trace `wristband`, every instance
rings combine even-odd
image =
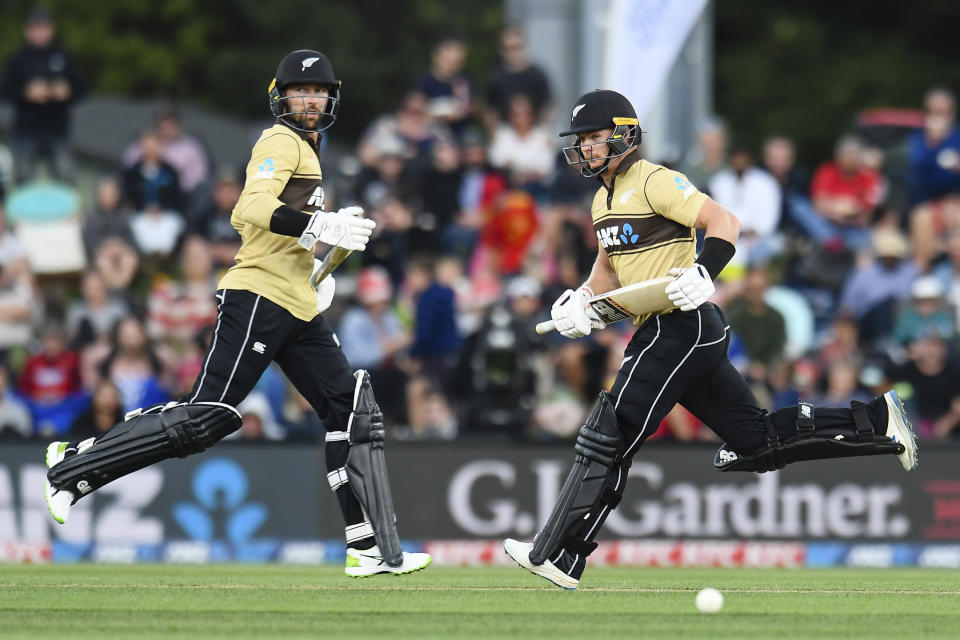
[[[736,251],[735,246],[722,238],[711,236],[704,238],[703,248],[696,262],[705,268],[711,279],[715,280],[719,274],[727,264],[733,257]]]
[[[277,234],[294,237],[298,237],[302,235],[312,217],[287,205],[280,205],[273,213],[270,220],[270,231]]]

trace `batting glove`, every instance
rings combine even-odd
[[[317,242],[322,242],[331,246],[336,246],[353,251],[363,251],[368,242],[376,223],[372,220],[363,217],[363,208],[356,206],[352,206],[341,209],[336,212],[327,212],[319,211],[312,215],[306,228],[298,240],[299,244],[307,250],[312,251]]]
[[[674,305],[683,311],[691,311],[705,303],[715,292],[715,287],[708,273],[702,265],[695,263],[690,269],[676,268],[669,269],[668,274],[677,278],[667,286],[665,292]]]
[[[318,283],[316,287],[317,308],[319,313],[323,313],[331,306],[335,292],[336,283],[332,273]],[[322,261],[314,258],[314,268],[313,272],[315,273],[322,268]]]
[[[583,337],[590,334],[592,329],[603,329],[606,325],[589,306],[588,302],[593,295],[592,291],[587,287],[581,287],[575,291],[568,289],[555,301],[551,309],[551,316],[556,330],[565,337],[572,339]]]

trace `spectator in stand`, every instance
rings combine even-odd
[[[381,154],[381,145],[392,144],[392,139],[399,140],[403,146],[400,156],[405,159],[410,173],[415,175],[430,163],[433,145],[439,140],[451,138],[452,134],[447,126],[431,117],[428,110],[428,100],[425,94],[417,91],[411,91],[405,95],[397,113],[380,116],[365,131],[358,148],[358,156],[364,167],[375,167]]]
[[[823,246],[840,248],[845,247],[855,251],[868,250],[871,242],[869,228],[874,211],[880,203],[884,192],[883,180],[878,172],[863,164],[864,148],[860,140],[852,136],[843,136],[836,143],[834,160],[823,163],[814,174],[810,192],[811,200],[796,195],[791,198],[789,210],[795,223],[818,243]]]
[[[824,342],[818,351],[818,363],[826,368],[838,361],[852,361],[860,357],[859,344],[859,333],[856,322],[850,317],[846,315],[839,315],[834,319]]]
[[[104,340],[108,337],[113,326],[129,313],[128,305],[121,299],[109,296],[104,280],[96,270],[89,270],[84,274],[81,284],[81,299],[74,302],[67,308],[66,323],[71,345],[77,349],[81,349],[95,342]]]
[[[0,98],[13,103],[15,115],[13,129],[14,147],[16,155],[15,173],[17,182],[22,183],[35,178],[37,159],[44,157],[49,160],[51,172],[56,179],[70,181],[73,176],[73,164],[69,149],[70,109],[75,102],[83,96],[84,89],[72,56],[55,40],[55,27],[48,12],[42,8],[35,8],[28,14],[24,44],[6,59]]]
[[[185,226],[182,214],[183,196],[179,186],[176,170],[163,160],[161,139],[155,130],[148,130],[140,137],[141,155],[139,161],[124,172],[124,200],[137,212],[130,223],[136,243],[141,252],[146,255],[159,254],[164,257],[172,252]]]
[[[394,286],[397,287],[403,281],[405,268],[410,249],[410,236],[413,225],[413,213],[409,204],[397,197],[391,196],[386,199],[380,207],[371,211],[371,218],[377,222],[377,227],[366,250],[362,256],[364,266],[379,265],[386,269]]]
[[[776,362],[783,359],[786,342],[786,327],[784,318],[778,311],[766,303],[764,296],[769,287],[769,277],[765,268],[752,268],[745,278],[743,295],[730,303],[727,308],[727,315],[731,328],[743,342],[748,357],[753,365],[762,365],[764,374]]]
[[[418,191],[422,204],[422,210],[418,218],[422,221],[421,225],[431,229],[432,241],[437,250],[445,248],[442,238],[447,228],[458,219],[459,209],[459,196],[463,177],[462,173],[459,148],[453,144],[443,141],[434,146],[432,164],[424,173],[420,181]]]
[[[777,181],[768,173],[753,165],[752,155],[747,147],[739,144],[732,144],[729,156],[729,167],[719,171],[709,180],[709,190],[714,200],[731,211],[736,211],[741,224],[741,232],[737,245],[737,251],[728,268],[732,267],[728,275],[736,277],[737,271],[757,264],[764,265],[784,249],[783,239],[775,231],[779,223],[781,207],[781,192]]]
[[[141,407],[165,402],[171,398],[162,383],[162,367],[141,321],[136,317],[128,316],[116,325],[113,332],[110,352],[99,366],[100,377],[112,380],[120,390],[125,413]]]
[[[444,244],[449,251],[466,258],[476,245],[479,229],[483,226],[488,208],[507,187],[506,179],[500,172],[493,169],[487,161],[487,152],[482,133],[475,129],[466,131],[462,139],[462,159],[461,184],[458,199],[459,217],[444,231]]]
[[[211,162],[208,152],[200,140],[184,131],[179,113],[174,107],[161,109],[156,115],[155,126],[160,142],[163,160],[176,170],[180,190],[185,196],[184,209],[187,214],[195,214],[200,210],[205,198],[209,196],[209,186],[211,171]],[[123,165],[132,168],[142,157],[142,140],[128,146],[123,155]]]
[[[411,262],[407,269],[406,285],[415,302],[414,340],[409,355],[417,361],[422,371],[432,380],[444,383],[449,382],[449,375],[455,366],[455,361],[461,345],[461,340],[456,325],[454,292],[449,283],[440,281],[436,276],[435,266],[432,261],[422,258]]]
[[[511,99],[516,95],[523,95],[527,97],[533,109],[535,122],[545,121],[551,98],[551,92],[548,79],[543,70],[529,59],[524,33],[519,27],[511,26],[503,30],[500,37],[501,66],[493,72],[488,93],[488,101],[491,111],[488,121],[492,130],[497,120],[508,120]]]
[[[286,433],[277,421],[268,399],[264,394],[254,390],[238,405],[237,409],[242,417],[241,428],[229,435],[224,439],[238,441],[262,441],[266,440],[275,441],[284,439]]]
[[[849,406],[851,401],[868,402],[871,396],[859,388],[859,371],[860,367],[858,361],[844,360],[839,360],[832,363],[827,370],[826,374],[827,382],[827,388],[821,397],[811,404],[818,406]]]
[[[6,367],[0,365],[0,440],[29,438],[32,434],[33,426],[30,410],[25,404],[10,391],[10,375]]]
[[[88,408],[75,419],[68,434],[70,441],[80,441],[93,437],[98,437],[123,420],[124,413],[119,390],[111,381],[106,379],[100,381],[96,386],[93,391]]]
[[[474,262],[490,265],[500,275],[515,275],[522,270],[530,248],[535,237],[538,225],[536,202],[528,192],[517,190],[511,190],[499,196],[492,206],[480,236],[473,258]]]
[[[18,393],[29,404],[35,425],[42,431],[61,433],[67,431],[84,404],[78,354],[67,348],[67,337],[65,329],[58,324],[50,323],[42,331],[41,350],[27,359],[17,383]]]
[[[409,145],[396,134],[388,132],[378,139],[365,152],[369,154],[368,160],[371,164],[363,168],[357,176],[352,187],[352,198],[368,211],[382,205],[386,199],[392,196],[408,199],[413,191],[412,180],[420,175],[426,169],[422,168],[416,173],[408,171],[408,162],[413,156]],[[442,144],[442,139],[438,139],[431,144],[429,153],[434,157],[434,150]]]
[[[903,234],[893,228],[879,228],[872,234],[873,260],[854,269],[844,285],[840,300],[840,312],[851,315],[857,321],[862,343],[873,344],[889,336],[893,326],[897,304],[909,296],[912,284],[918,275],[918,268],[908,258],[909,247]]]
[[[796,151],[794,141],[786,135],[777,134],[767,137],[763,145],[763,166],[774,178],[780,187],[781,194],[780,223],[781,227],[792,218],[789,210],[789,201],[796,196],[805,196],[809,188],[809,177],[796,166]]]
[[[910,402],[911,418],[920,435],[943,438],[958,435],[957,428],[960,423],[960,365],[955,358],[949,358],[947,343],[938,336],[932,334],[919,339],[908,346],[909,361],[901,365],[893,365],[885,372],[891,381],[908,383],[912,389]]]
[[[901,344],[906,345],[928,335],[936,335],[949,342],[955,338],[956,332],[953,313],[944,300],[944,290],[940,282],[936,277],[928,275],[917,278],[911,288],[910,304],[900,311],[893,329],[893,338]]]
[[[939,263],[933,267],[931,274],[938,278],[945,293],[946,300],[954,310],[955,316],[955,326],[960,327],[960,228],[951,232],[947,240],[947,259]]]
[[[378,400],[388,423],[392,425],[403,421],[406,415],[404,391],[407,375],[400,365],[404,350],[411,345],[411,336],[391,304],[393,291],[389,276],[382,267],[367,267],[358,274],[356,286],[356,298],[360,306],[355,305],[348,308],[341,318],[337,332],[343,351],[353,367],[367,369],[378,386]]]
[[[450,37],[439,42],[432,52],[430,71],[415,82],[413,89],[427,97],[428,103],[428,112],[434,118],[446,123],[458,138],[469,124],[473,105],[473,86],[462,70],[468,52],[465,43],[458,38]]]
[[[122,292],[125,296],[140,267],[140,259],[130,225],[131,215],[122,202],[121,191],[118,180],[112,176],[104,175],[98,181],[95,194],[95,210],[85,217],[83,228],[83,236],[88,258],[110,292]]]
[[[523,94],[516,94],[509,99],[507,121],[497,125],[490,147],[489,156],[491,165],[507,173],[512,185],[529,190],[536,196],[541,195],[547,178],[552,173],[557,146],[554,135],[544,126],[536,123],[536,115],[529,97]]]
[[[163,276],[157,278],[147,300],[147,332],[153,340],[177,354],[183,354],[192,343],[196,335],[204,328],[216,322],[217,316],[216,298],[209,294],[215,286],[211,254],[207,242],[198,236],[190,236],[183,244],[180,263],[180,278],[174,279]]]
[[[35,290],[25,248],[12,228],[7,226],[3,202],[0,200],[0,365],[6,364],[11,350],[21,348],[29,342],[33,334],[32,320],[35,310]]]
[[[960,228],[960,130],[956,125],[956,102],[953,93],[944,87],[935,87],[925,94],[925,117],[923,129],[912,134],[908,142],[908,153],[910,168],[911,200],[916,207],[910,214],[911,235],[915,254],[922,265],[929,265],[942,249],[941,240],[949,231]]]
[[[131,216],[131,209],[124,206],[120,184],[116,177],[105,173],[98,179],[94,194],[94,209],[85,216],[83,226],[83,239],[88,258],[92,260],[100,246],[107,240],[111,238],[117,238],[133,247],[135,243],[130,226]]]
[[[200,235],[208,241],[214,268],[220,270],[228,268],[234,264],[236,255],[241,243],[241,237],[231,223],[232,212],[240,196],[242,185],[235,170],[231,168],[225,168],[218,172],[210,205],[202,215],[193,218],[191,232]]]
[[[725,167],[727,152],[726,148],[727,142],[726,130],[724,124],[716,119],[708,119],[701,123],[697,132],[698,145],[689,155],[683,165],[683,172],[694,186],[707,193],[712,178]]]

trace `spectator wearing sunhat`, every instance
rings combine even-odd
[[[912,285],[918,274],[917,266],[908,259],[909,247],[906,239],[900,231],[892,228],[882,228],[875,231],[872,238],[872,248],[873,260],[865,265],[859,266],[851,273],[844,286],[840,303],[840,311],[855,317],[863,340],[869,342],[888,336],[893,327],[896,304],[909,297]]]
[[[922,276],[912,284],[910,304],[899,313],[893,332],[893,337],[898,343],[906,345],[928,335],[935,335],[947,341],[952,340],[956,334],[953,315],[944,299],[945,292],[942,283],[934,276]]]

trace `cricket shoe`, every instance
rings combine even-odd
[[[529,555],[533,547],[532,543],[521,542],[507,537],[504,541],[503,546],[506,553],[521,567],[536,575],[541,577],[562,588],[569,590],[575,590],[579,584],[579,580],[563,572],[549,560],[545,560],[542,565],[535,565],[529,560]]]
[[[348,577],[367,577],[379,574],[391,574],[398,575],[412,573],[426,568],[432,561],[432,557],[426,553],[403,552],[403,560],[399,567],[390,567],[382,557],[376,545],[368,549],[362,549],[347,548],[345,572]]]
[[[54,520],[63,525],[68,517],[71,506],[74,500],[74,496],[72,492],[65,490],[57,490],[46,480],[45,487],[46,502],[50,513]],[[45,463],[48,469],[62,461],[68,453],[69,442],[57,441],[49,444],[46,451]]]
[[[888,411],[887,425],[885,435],[892,440],[904,446],[904,452],[897,455],[904,469],[909,471],[915,469],[918,465],[918,450],[916,434],[906,414],[904,407],[895,390],[890,390],[883,395]]]

